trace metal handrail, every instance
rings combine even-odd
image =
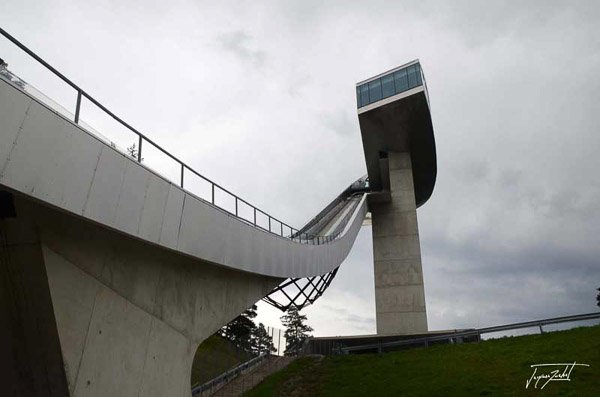
[[[6,31],[0,27],[0,33],[7,39],[50,71],[74,89],[77,93],[76,105],[73,123],[79,124],[82,97],[86,98],[122,125],[138,136],[137,162],[142,162],[142,146],[144,141],[151,144],[164,154],[179,164],[181,168],[181,174],[179,185],[183,189],[184,187],[184,171],[188,170],[211,185],[211,201],[207,203],[224,210],[247,223],[270,233],[287,239],[296,240],[302,243],[302,235],[295,236],[299,230],[270,215],[241,198],[198,172],[166,150],[161,147],[151,139],[117,116],[86,92],[49,64]],[[235,213],[217,205],[215,202],[215,187],[235,198]],[[309,235],[304,232],[304,239],[307,244],[321,245],[330,243],[338,236],[325,236]],[[253,222],[247,219],[238,215],[238,202],[244,203],[253,210],[254,217]],[[257,224],[257,212],[267,216],[269,227],[267,228]],[[271,225],[273,220],[281,224],[279,232],[273,231]],[[284,227],[290,229],[290,235],[284,235]]]
[[[346,347],[340,348],[339,352],[347,354],[353,351],[369,350],[376,349],[381,352],[382,348],[414,344],[423,344],[427,347],[431,341],[450,340],[472,336],[476,336],[480,337],[483,334],[534,327],[539,327],[541,333],[544,332],[542,327],[546,325],[571,322],[581,321],[593,319],[600,319],[600,312],[595,313],[581,314],[577,315],[558,317],[504,325],[481,328],[462,332],[442,335],[404,340],[371,344],[365,345]]]
[[[253,367],[258,364],[262,362],[271,356],[271,355],[267,353],[263,353],[258,356],[251,359],[231,369],[211,380],[200,385],[192,387],[192,396],[194,396],[212,388],[222,383],[229,382],[232,378],[237,376],[243,371]]]

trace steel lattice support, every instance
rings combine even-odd
[[[328,288],[336,274],[339,268],[333,270],[323,275],[303,278],[290,278],[286,280],[274,289],[266,296],[262,300],[275,307],[285,312],[291,307],[295,307],[299,310],[315,302],[324,292]],[[279,291],[284,296],[278,299],[275,296]],[[301,284],[304,279],[307,284]]]

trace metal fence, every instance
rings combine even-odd
[[[75,108],[73,122],[81,126],[80,118],[82,98],[85,98],[95,105],[105,113],[124,127],[135,134],[138,139],[137,153],[135,155],[136,160],[141,163],[143,159],[142,155],[144,146],[149,144],[177,163],[180,169],[180,176],[179,181],[175,181],[183,190],[184,186],[184,177],[186,170],[197,176],[210,185],[210,200],[200,199],[222,210],[249,224],[268,232],[303,244],[320,245],[331,243],[338,235],[322,236],[299,232],[299,230],[276,218],[249,203],[195,170],[190,166],[160,146],[151,139],[133,127],[108,109],[57,70],[3,29],[0,27],[0,34],[75,90],[76,94]],[[223,192],[235,200],[235,210],[229,210],[215,202],[215,193]],[[238,207],[242,204],[248,206],[253,214],[250,219],[240,216]],[[258,215],[267,217],[268,226],[262,226],[257,221]]]
[[[241,374],[253,368],[262,363],[270,357],[270,354],[264,353],[261,355],[239,365],[213,379],[205,383],[192,388],[192,396],[202,395],[202,393],[212,391],[235,378]]]
[[[355,346],[347,347],[340,347],[337,353],[344,354],[357,353],[363,351],[376,351],[381,354],[387,348],[397,347],[407,345],[421,345],[427,347],[431,344],[436,342],[445,341],[452,343],[461,342],[464,338],[475,337],[480,341],[481,335],[498,332],[537,327],[540,331],[540,333],[544,333],[543,326],[545,325],[565,323],[596,319],[600,319],[600,312],[584,314],[552,318],[490,327],[476,329],[463,332],[420,338]]]
[[[286,342],[283,329],[267,326],[265,330],[272,343],[272,349],[265,345],[260,345],[252,347],[249,346],[243,347],[232,342],[230,346],[238,350],[237,354],[238,358],[237,363],[227,369],[223,369],[224,372],[212,378],[201,380],[197,383],[193,384],[191,388],[193,396],[210,396],[217,392],[221,393],[227,385],[242,375],[249,374],[249,378],[243,384],[244,388],[252,388],[259,379],[259,375],[252,372],[259,367],[266,367],[272,371],[277,364],[277,359],[284,356],[286,348]],[[219,368],[219,350],[212,349],[209,356],[196,356],[194,360],[194,365],[197,365],[196,359],[203,360],[205,363]],[[222,351],[220,355],[227,355],[228,351]],[[244,354],[239,354],[242,350]]]

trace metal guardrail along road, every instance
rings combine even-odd
[[[595,319],[600,319],[600,312],[592,313],[552,318],[490,327],[483,328],[457,333],[405,340],[363,345],[359,346],[343,347],[339,349],[339,353],[348,354],[360,351],[377,349],[380,354],[384,348],[408,345],[422,344],[427,347],[430,342],[446,340],[452,342],[456,339],[473,336],[481,337],[482,334],[528,328],[539,327],[541,333],[543,333],[543,326],[546,325],[573,322]]]
[[[270,354],[264,353],[252,359],[237,366],[230,370],[207,382],[203,384],[196,386],[192,388],[192,396],[195,396],[213,388],[224,383],[228,382],[232,379],[238,376],[242,372],[251,368],[261,363],[265,360],[270,357]]]

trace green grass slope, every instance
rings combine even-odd
[[[497,339],[476,343],[456,345],[441,345],[378,355],[335,356],[323,359],[303,358],[296,361],[287,368],[269,377],[256,388],[245,394],[244,397],[300,396],[304,397],[363,396],[373,397],[426,396],[523,396],[534,395],[547,397],[552,396],[600,396],[600,326],[549,333]],[[549,363],[566,363],[574,361],[590,365],[590,367],[575,367],[571,373],[570,381],[551,381],[542,389],[543,380],[534,388],[535,381],[526,389],[526,381],[532,376],[533,370],[529,365]],[[544,373],[552,371],[546,367]]]
[[[248,353],[235,347],[230,341],[217,335],[213,335],[204,341],[198,348],[195,354],[192,367],[191,382],[191,386],[204,383],[214,378],[241,363],[249,360],[253,357]]]

